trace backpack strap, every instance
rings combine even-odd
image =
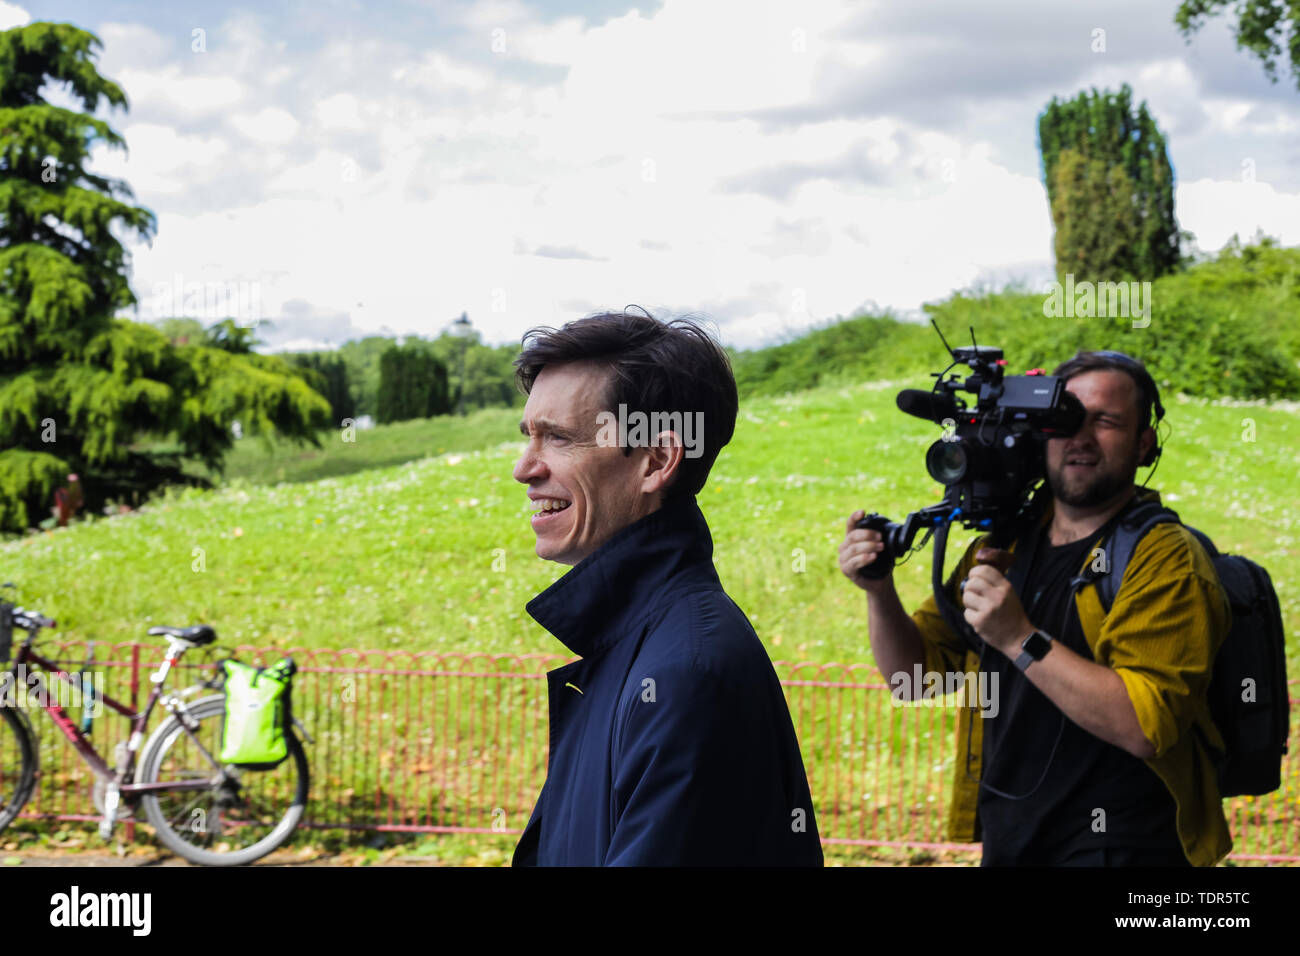
[[[1155,526],[1164,523],[1182,523],[1176,512],[1152,500],[1133,503],[1118,515],[1109,534],[1102,539],[1102,547],[1106,558],[1105,569],[1097,571],[1092,578],[1097,584],[1097,591],[1104,613],[1108,614],[1120,589],[1125,572],[1140,540]],[[1204,535],[1194,532],[1209,548],[1213,548]]]
[[[1102,544],[1107,560],[1107,569],[1095,575],[1098,596],[1105,614],[1109,614],[1122,583],[1124,574],[1140,540],[1155,526],[1165,523],[1183,524],[1176,512],[1151,500],[1137,502],[1122,512]],[[1220,772],[1227,758],[1226,752],[1212,745],[1199,724],[1193,724],[1194,733],[1215,766],[1216,772]],[[1218,550],[1207,536],[1197,529],[1182,525],[1195,536],[1212,560],[1220,555]]]
[[[1027,600],[1023,590],[1027,583],[1029,572],[1033,565],[1044,529],[1036,525],[1023,529],[1017,550],[1017,560],[1005,575],[1023,604]],[[1081,588],[1098,580],[1105,572],[1092,569],[1094,562],[1090,560],[1083,570],[1069,581],[1069,592],[1067,600],[1072,601]],[[1094,540],[1104,547],[1112,534],[1121,515],[1115,515],[1095,534]]]

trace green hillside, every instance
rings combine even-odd
[[[177,493],[130,514],[0,544],[0,567],[22,587],[22,601],[57,617],[66,636],[115,641],[139,638],[150,623],[212,622],[227,643],[511,652],[557,651],[558,645],[526,615],[523,604],[567,569],[535,558],[524,490],[510,475],[519,450],[517,409],[479,413],[476,433],[481,450],[427,457],[411,463],[312,482],[261,487],[242,482],[220,491]],[[734,441],[723,453],[700,500],[713,529],[720,577],[777,659],[868,660],[863,596],[838,573],[835,556],[847,515],[858,506],[897,517],[935,500],[939,490],[923,469],[923,454],[940,429],[897,412],[893,394],[911,381],[828,388],[744,402]],[[1228,404],[1167,396],[1171,432],[1155,485],[1189,522],[1208,532],[1224,550],[1248,552],[1273,572],[1288,627],[1294,675],[1300,676],[1300,567],[1294,487],[1300,471],[1300,422],[1294,405]],[[898,574],[906,605],[922,599],[928,582],[928,555],[916,555]],[[358,434],[357,453],[386,441],[384,428]],[[1255,442],[1242,440],[1248,419],[1255,422]]]
[[[1045,294],[1009,291],[978,296],[958,294],[926,309],[953,346],[969,344],[971,326],[980,344],[1002,347],[1012,372],[1040,366],[1049,370],[1081,348],[1121,349],[1145,361],[1160,387],[1207,397],[1300,398],[1300,248],[1278,248],[1266,240],[1255,246],[1228,245],[1217,257],[1181,273],[1156,280],[1141,300],[1147,316],[1050,318],[1044,314]],[[819,328],[787,344],[737,354],[733,360],[739,387],[743,396],[784,394],[820,385],[903,377],[920,378],[939,369],[947,356],[931,326],[883,317],[860,317]],[[1150,324],[1134,328],[1133,319]]]
[[[969,343],[972,326],[978,343],[1002,347],[1012,373],[1039,366],[1049,370],[1081,348],[1121,348],[1146,361],[1162,390],[1210,398],[1300,398],[1300,248],[1280,248],[1264,239],[1255,245],[1230,244],[1218,255],[1179,274],[1157,280],[1141,301],[1150,323],[1135,329],[1132,317],[1050,318],[1044,315],[1045,294],[1011,290],[983,295],[957,294],[927,309],[953,346]],[[906,381],[909,387],[925,387],[948,358],[930,325],[882,316],[858,316],[809,331],[790,342],[731,355],[742,400],[795,393],[812,388],[882,380]],[[222,476],[207,471],[195,460],[186,469],[220,483],[244,481],[254,484],[310,481],[391,466],[446,452],[485,449],[515,437],[519,408],[485,408],[466,415],[419,419],[348,435],[338,430],[321,433],[321,448],[250,437],[237,442]]]

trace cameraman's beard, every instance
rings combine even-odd
[[[1127,468],[1122,467],[1113,472],[1099,472],[1088,485],[1071,489],[1066,487],[1064,458],[1059,468],[1049,468],[1047,478],[1050,489],[1057,500],[1072,507],[1081,508],[1092,508],[1106,503],[1134,484],[1137,468],[1137,454]]]

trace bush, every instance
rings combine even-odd
[[[925,310],[937,323],[952,346],[969,344],[972,326],[978,343],[1003,348],[1011,374],[1039,366],[1048,372],[1080,349],[1120,349],[1145,361],[1159,385],[1194,395],[1251,399],[1300,398],[1300,249],[1282,249],[1266,239],[1250,247],[1231,243],[1215,258],[1154,282],[1150,289],[1150,323],[1135,329],[1130,318],[1063,318],[1044,315],[1045,295],[1014,291],[982,294],[960,293]],[[755,351],[735,353],[733,363],[741,396],[781,394],[839,381],[923,378],[944,366],[946,357],[937,335],[928,326],[884,316],[860,316],[812,331],[794,341]]]

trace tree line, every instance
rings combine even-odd
[[[514,345],[486,346],[477,332],[462,340],[445,333],[434,339],[413,335],[403,337],[375,335],[349,341],[336,349],[277,353],[299,371],[306,382],[329,402],[333,424],[367,415],[380,424],[483,408],[522,404],[523,398],[516,389],[513,362],[519,351]],[[175,344],[211,341],[232,321],[228,319],[207,329],[195,318],[166,318],[155,324]],[[262,344],[253,338],[254,330],[245,330],[251,345]]]

